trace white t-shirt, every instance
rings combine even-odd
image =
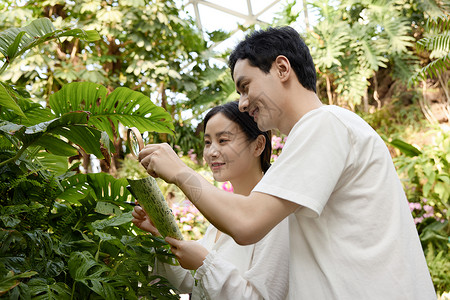
[[[205,259],[202,266],[197,270],[194,277],[191,272],[179,266],[174,266],[155,261],[156,273],[166,278],[182,293],[192,293],[192,299],[226,300],[231,299],[266,299],[283,300],[287,298],[289,283],[289,244],[288,219],[286,218],[269,232],[262,240],[255,244],[247,246],[240,246],[229,236],[223,233],[215,243],[217,229],[210,224],[202,240],[197,241],[210,252]]]
[[[304,115],[291,130],[282,153],[254,190],[275,196],[299,204],[297,211],[289,216],[290,240],[290,286],[289,299],[437,299],[415,226],[407,204],[407,200],[386,145],[374,130],[356,114],[335,106],[323,106]]]

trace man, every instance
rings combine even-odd
[[[247,198],[218,190],[184,164],[167,144],[148,145],[140,154],[141,163],[151,175],[160,177],[179,186],[197,207],[216,227],[232,236],[240,244],[254,244],[285,217],[289,217],[290,233],[290,299],[437,299],[434,290],[420,243],[405,196],[388,151],[383,141],[370,126],[355,114],[339,107],[322,105],[315,92],[316,79],[314,65],[308,49],[296,31],[288,27],[255,32],[239,44],[230,56],[229,62],[237,91],[240,95],[240,109],[249,113],[263,131],[276,128],[288,136],[283,152]]]

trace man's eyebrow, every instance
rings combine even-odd
[[[237,90],[239,90],[242,83],[242,82],[245,78],[244,76],[240,76],[236,81],[236,86],[237,92],[239,95],[239,91]]]

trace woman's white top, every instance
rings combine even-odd
[[[285,299],[288,293],[289,261],[289,239],[287,218],[275,227],[261,240],[256,244],[245,246],[240,246],[229,236],[222,233],[216,242],[215,240],[218,230],[210,224],[202,240],[197,241],[210,252],[206,257],[202,265],[193,276],[190,270],[156,261],[155,266],[155,273],[168,279],[170,283],[176,287],[180,293],[192,293],[192,299],[211,299],[215,300],[226,299]]]

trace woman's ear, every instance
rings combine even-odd
[[[259,156],[262,154],[265,148],[266,139],[264,135],[260,134],[256,139],[254,142],[255,143],[254,156],[258,157]]]

